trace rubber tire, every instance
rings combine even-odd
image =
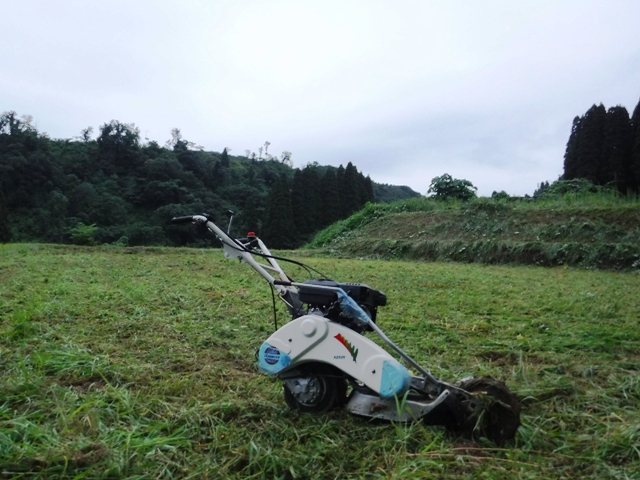
[[[461,388],[471,393],[480,392],[485,392],[494,399],[483,414],[482,420],[478,426],[478,412],[474,412],[461,426],[460,433],[468,438],[486,437],[497,445],[502,445],[513,440],[520,425],[521,406],[515,394],[509,390],[505,383],[489,377],[476,377],[457,385]]]
[[[318,380],[320,387],[320,398],[312,403],[308,403],[300,402],[284,383],[282,385],[284,389],[284,402],[293,410],[297,410],[307,413],[316,413],[320,414],[325,413],[332,409],[336,403],[336,399],[340,389],[337,383],[340,379],[329,376],[328,369],[308,367],[302,378],[308,378]]]

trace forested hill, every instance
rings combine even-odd
[[[94,141],[88,128],[77,140],[53,140],[38,132],[25,117],[20,118],[13,112],[5,112],[0,118],[0,241],[26,241],[104,243],[118,243],[124,245],[202,245],[209,242],[193,229],[169,225],[172,216],[206,212],[214,214],[230,209],[236,212],[233,223],[235,234],[244,235],[249,230],[259,232],[272,246],[290,248],[304,243],[316,231],[359,210],[365,203],[375,201],[377,191],[383,201],[420,195],[407,188],[376,184],[350,164],[337,168],[312,164],[303,169],[293,169],[286,154],[281,160],[265,155],[267,159],[250,158],[202,151],[176,134],[171,145],[163,147],[152,141],[142,146],[136,126],[113,121],[102,126]]]

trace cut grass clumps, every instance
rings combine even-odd
[[[443,380],[456,381],[471,375],[489,376],[505,382],[521,398],[523,423],[513,444],[500,448],[483,439],[473,442],[455,437],[438,427],[367,422],[337,410],[318,417],[290,411],[283,400],[282,383],[257,371],[254,353],[273,330],[270,292],[263,280],[245,265],[225,260],[218,251],[192,249],[0,245],[0,478],[473,478],[637,478],[639,473],[640,397],[640,278],[637,274],[552,268],[489,266],[457,263],[337,260],[333,258],[309,258],[304,261],[341,281],[363,282],[385,292],[390,302],[378,312],[378,325],[413,357]],[[288,321],[285,307],[279,306],[279,324]],[[292,278],[305,280],[302,270],[291,270]],[[452,243],[431,248],[455,251]],[[396,242],[396,250],[409,247]]]
[[[493,264],[511,263],[516,264],[528,264],[540,266],[577,265],[589,268],[620,269],[640,269],[640,245],[630,244],[585,244],[573,242],[559,244],[553,243],[497,241],[492,240],[471,242],[459,241],[433,241],[425,240],[415,241],[357,239],[342,246],[340,251],[343,255],[384,259],[413,259],[435,261],[448,261]]]
[[[412,212],[422,212],[439,211],[457,208],[462,205],[461,201],[455,199],[449,202],[440,202],[424,197],[416,197],[408,199],[385,204],[379,204],[367,203],[363,208],[346,219],[337,222],[318,233],[307,246],[310,248],[316,248],[326,246],[327,244],[349,235],[349,233],[368,224],[377,218],[381,218],[395,213]]]
[[[564,265],[608,269],[640,269],[640,204],[635,197],[619,198],[608,192],[601,193],[581,196],[567,193],[564,197],[538,200],[498,200],[482,198],[465,203],[447,203],[425,198],[385,205],[368,205],[361,211],[319,233],[307,247],[334,255],[394,259],[413,259],[468,262],[530,264],[544,266]]]

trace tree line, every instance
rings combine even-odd
[[[640,101],[630,117],[626,107],[616,106],[607,109],[601,104],[592,106],[584,115],[575,117],[564,157],[564,173],[562,180],[585,179],[596,185],[614,185],[621,193],[640,192]]]
[[[210,240],[195,230],[169,224],[169,219],[174,216],[205,212],[214,214],[230,209],[236,212],[233,223],[234,233],[240,236],[251,230],[271,241],[274,248],[295,247],[305,242],[317,230],[356,211],[369,201],[374,201],[377,185],[350,164],[338,168],[313,164],[301,169],[293,169],[288,161],[231,156],[226,149],[222,152],[207,152],[184,139],[177,130],[172,131],[173,139],[164,147],[153,141],[143,144],[136,125],[113,121],[101,125],[94,140],[90,128],[85,129],[77,139],[51,139],[36,130],[28,116],[19,117],[15,112],[5,112],[0,117],[0,241],[65,243],[78,238],[87,243],[115,243],[123,245],[206,245]],[[394,194],[401,198],[418,195],[395,187]],[[387,195],[394,186],[383,186]]]

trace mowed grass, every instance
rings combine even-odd
[[[364,282],[387,293],[389,305],[379,310],[378,322],[388,335],[439,377],[452,382],[468,375],[490,375],[505,381],[523,400],[523,424],[513,445],[507,448],[454,438],[438,427],[371,423],[337,410],[321,416],[293,413],[283,404],[281,383],[256,371],[255,352],[273,329],[270,292],[265,282],[247,266],[224,259],[218,250],[4,245],[0,247],[0,478],[640,478],[640,278],[639,274],[541,268],[303,258],[306,262],[338,280]],[[287,321],[285,310],[279,306],[279,323]],[[296,279],[307,279],[299,270],[290,271]]]

